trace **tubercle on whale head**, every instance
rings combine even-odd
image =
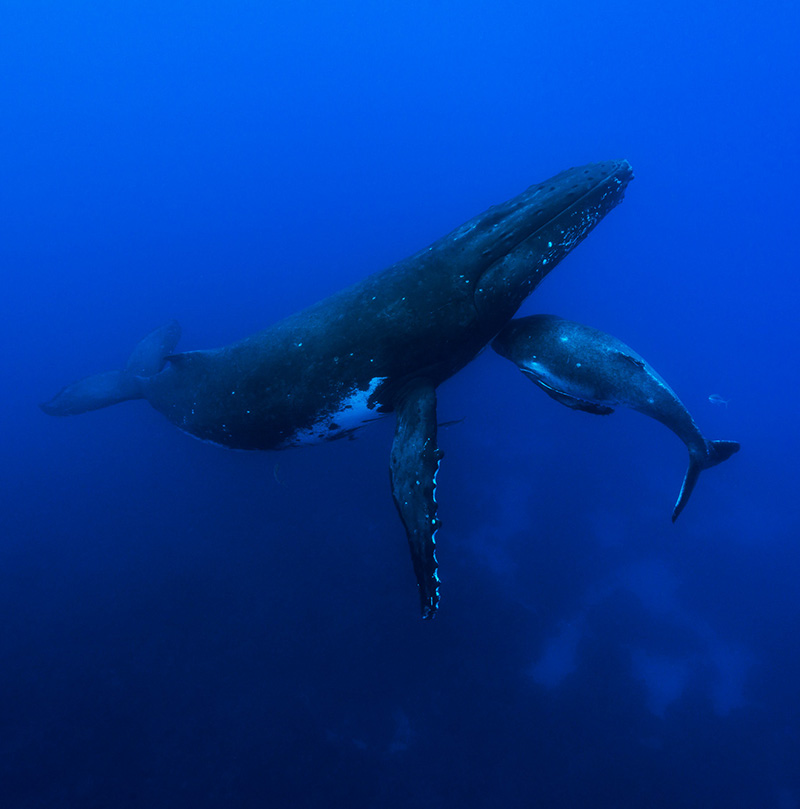
[[[475,285],[474,299],[477,311],[487,330],[496,332],[510,319],[524,300],[547,274],[622,200],[628,183],[633,177],[632,168],[626,159],[599,163],[569,169],[544,182],[530,188],[504,206],[513,208],[507,227],[513,224],[517,239],[504,238],[501,251],[489,246],[484,250],[489,258],[497,257],[481,274]]]

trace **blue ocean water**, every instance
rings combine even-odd
[[[800,579],[796,338],[800,256],[797,237],[800,118],[796,89],[800,9],[790,1],[532,4],[511,1],[339,2],[60,3],[10,0],[0,7],[0,264],[3,274],[5,368],[0,573],[0,806],[10,809],[257,806],[450,809],[454,807],[800,807]],[[438,390],[441,431],[445,459],[439,476],[441,609],[436,621],[422,623],[406,541],[390,496],[387,471],[392,419],[365,428],[355,440],[281,453],[229,453],[187,438],[141,401],[69,419],[47,418],[36,405],[76,378],[122,366],[139,338],[174,316],[183,324],[182,350],[231,343],[417,250],[477,213],[570,165],[627,157],[637,173],[624,202],[542,283],[521,312],[553,312],[613,333],[646,357],[678,392],[708,436],[742,441],[741,453],[705,474],[677,524],[668,519],[684,472],[685,448],[664,427],[628,410],[603,419],[559,407],[490,351]]]

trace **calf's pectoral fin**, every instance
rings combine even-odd
[[[550,386],[543,382],[525,369],[521,368],[522,372],[536,384],[541,389],[557,402],[572,409],[580,410],[589,413],[599,415],[608,415],[614,413],[614,408],[569,395]]]
[[[427,380],[415,380],[404,391],[395,403],[396,425],[390,460],[392,495],[406,531],[421,601],[422,617],[426,619],[434,617],[439,603],[439,587],[438,566],[435,550],[435,535],[440,523],[436,515],[436,476],[443,453],[437,446],[436,396],[433,384]]]

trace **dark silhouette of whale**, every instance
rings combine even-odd
[[[535,315],[511,321],[491,344],[495,351],[514,362],[527,376],[553,399],[570,408],[601,415],[611,414],[617,405],[624,405],[661,422],[680,437],[689,451],[689,465],[672,516],[673,523],[687,503],[701,471],[724,461],[741,448],[738,442],[722,440],[710,441],[704,437],[683,404],[668,384],[641,356],[615,337],[584,325],[550,315]]]
[[[394,410],[397,424],[390,459],[392,494],[407,534],[425,618],[434,616],[440,596],[434,540],[439,525],[435,499],[436,476],[443,452],[437,447],[436,387],[470,362],[505,326],[531,291],[620,201],[633,173],[627,161],[610,161],[569,169],[482,213],[418,253],[240,342],[219,349],[173,353],[181,332],[174,321],[155,331],[138,345],[124,370],[96,375],[70,385],[41,407],[49,415],[72,415],[130,399],[143,398],[182,430],[202,440],[237,449],[279,449],[346,436],[363,424]]]

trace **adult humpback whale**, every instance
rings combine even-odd
[[[443,452],[437,447],[436,387],[470,362],[500,332],[538,282],[620,202],[633,173],[627,161],[609,161],[569,169],[482,213],[418,253],[240,342],[218,349],[173,354],[181,330],[172,322],[142,340],[124,370],[96,375],[70,385],[41,407],[49,415],[73,415],[129,399],[144,398],[183,431],[203,440],[238,449],[279,449],[338,438],[379,416],[395,411],[396,425],[390,460],[392,494],[407,534],[424,617],[434,616],[440,596],[434,540],[439,523],[436,513],[436,476]]]
[[[701,472],[726,460],[741,448],[736,441],[706,439],[681,401],[664,379],[635,351],[613,336],[587,326],[550,315],[535,315],[512,320],[491,344],[495,351],[517,364],[521,371],[553,399],[570,408],[600,415],[609,415],[617,405],[625,405],[664,424],[684,441],[689,453],[689,464],[671,517],[674,523],[687,503]]]

